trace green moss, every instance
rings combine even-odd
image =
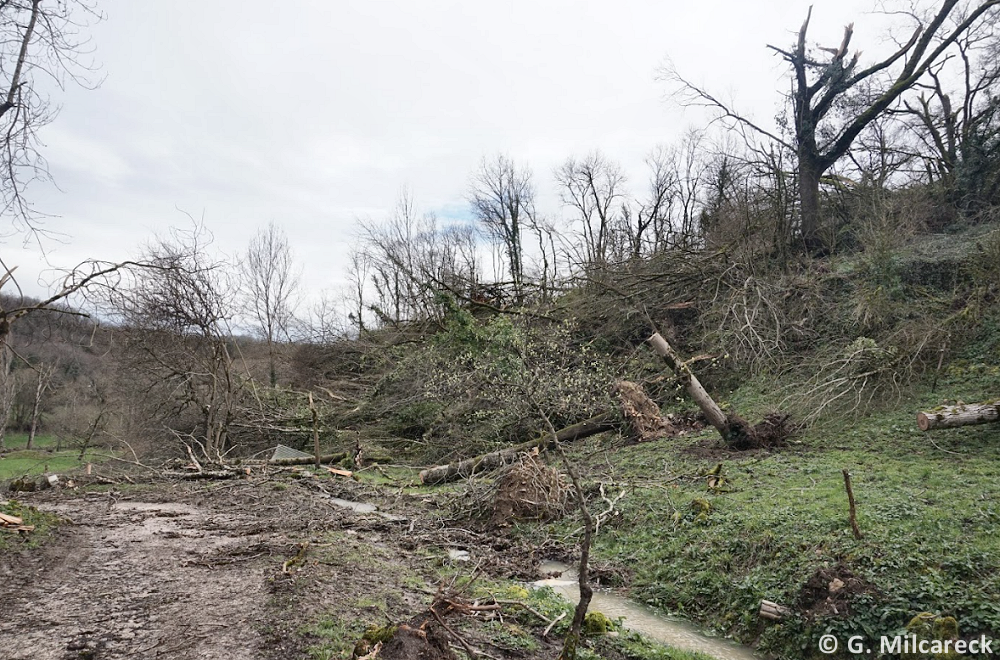
[[[369,626],[361,638],[373,644],[381,642],[384,643],[392,639],[397,630],[396,626],[385,625],[387,626]]]
[[[907,626],[907,632],[916,636],[919,640],[940,641],[954,640],[958,639],[959,628],[957,619],[952,616],[940,616],[927,612],[923,612],[912,618]],[[953,660],[961,657],[954,649],[933,654],[933,660]],[[909,653],[902,656],[905,660],[925,660],[929,656],[916,653]]]
[[[592,636],[597,636],[606,634],[613,629],[613,623],[602,613],[598,611],[591,611],[586,614],[583,623],[582,630],[585,635]]]
[[[907,632],[915,635],[919,638],[925,639],[931,637],[933,623],[936,618],[934,614],[923,612],[913,617],[906,626]]]
[[[691,501],[690,506],[693,512],[700,515],[706,514],[711,511],[711,503],[707,500],[700,498],[696,498]]]
[[[954,616],[938,617],[933,624],[933,635],[936,640],[958,639],[958,623]]]

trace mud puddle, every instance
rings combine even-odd
[[[266,600],[264,566],[250,561],[220,561],[227,557],[239,558],[240,549],[255,541],[252,515],[214,511],[184,503],[78,499],[39,505],[73,522],[61,527],[59,539],[15,563],[14,557],[0,558],[0,656],[9,660],[46,660],[144,658],[194,658],[207,660],[262,657],[260,639],[254,624]]]

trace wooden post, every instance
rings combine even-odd
[[[315,466],[318,470],[321,466],[321,460],[319,438],[319,430],[318,413],[315,406],[311,391],[308,395],[309,406],[312,417],[312,422],[313,438],[315,461]]]
[[[849,515],[851,527],[855,539],[859,540],[863,537],[859,528],[856,517],[856,505],[852,487],[850,473],[846,468],[842,471],[849,503]]]
[[[1000,421],[1000,401],[942,407],[936,410],[919,412],[917,416],[917,423],[921,431],[928,431],[940,428],[950,428],[971,425],[976,425]]]

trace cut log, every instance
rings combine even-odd
[[[305,457],[297,457],[272,459],[267,462],[271,465],[281,465],[281,466],[314,464],[316,461],[316,456],[309,456]],[[320,463],[333,463],[338,462],[347,457],[347,452],[342,452],[335,454],[331,454],[319,456]]]
[[[19,517],[0,513],[0,524],[5,525],[23,525],[23,520]]]
[[[425,484],[436,484],[448,482],[471,476],[478,473],[494,469],[512,461],[518,454],[529,451],[534,448],[552,448],[558,442],[568,442],[588,437],[617,427],[617,422],[613,416],[606,413],[560,430],[556,434],[555,438],[549,434],[522,444],[445,465],[436,466],[422,471],[419,475],[421,482]]]
[[[352,471],[335,468],[329,467],[324,468],[330,473],[336,476],[341,476],[349,478],[353,478],[353,473]]]
[[[771,601],[766,600],[762,600],[759,611],[759,617],[775,621],[780,621],[792,614],[792,610]]]
[[[674,372],[690,397],[700,408],[708,421],[720,434],[723,440],[728,444],[739,445],[743,441],[752,436],[752,431],[744,421],[736,416],[727,416],[708,393],[688,366],[659,333],[654,333],[648,340],[654,350]]]
[[[934,410],[921,412],[917,414],[918,427],[923,431],[928,431],[940,428],[950,428],[971,425],[976,425],[1000,421],[1000,400],[982,403],[942,407]]]

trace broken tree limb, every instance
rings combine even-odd
[[[196,472],[163,472],[164,476],[184,480],[198,480],[227,479],[234,478],[238,476],[245,476],[245,472],[234,470],[207,470]]]
[[[917,416],[917,423],[921,431],[928,431],[940,428],[951,428],[970,425],[976,425],[1000,421],[1000,400],[988,402],[941,407],[935,410],[919,412]]]
[[[788,608],[768,600],[762,600],[760,605],[759,614],[760,617],[775,621],[780,621],[792,614],[792,610]]]
[[[317,461],[315,456],[302,457],[281,458],[269,460],[267,464],[274,465],[286,466],[295,465],[304,465],[313,464]],[[347,452],[323,455],[319,457],[320,463],[333,463],[338,462],[347,457]]]
[[[687,362],[683,361],[664,338],[657,331],[648,340],[654,350],[674,372],[690,397],[700,407],[708,422],[719,432],[726,444],[739,444],[741,439],[751,436],[752,431],[743,420],[735,416],[727,416],[705,389],[689,367]]]
[[[546,449],[554,446],[558,442],[568,442],[588,437],[617,427],[617,422],[613,415],[606,413],[557,431],[555,435],[547,434],[539,438],[508,448],[448,464],[433,467],[422,471],[419,475],[421,482],[425,484],[437,484],[456,480],[499,467],[511,461],[519,454],[537,447]]]

